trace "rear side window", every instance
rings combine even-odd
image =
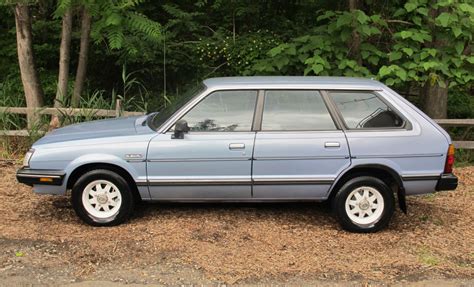
[[[341,114],[348,128],[353,129],[376,128],[400,128],[404,126],[405,122],[398,114],[379,98],[376,94],[365,92],[331,92],[330,94]]]
[[[265,97],[262,124],[262,131],[279,131],[318,130],[332,130],[336,129],[335,125],[322,98],[321,94],[317,91],[311,90],[270,90],[265,92]]]

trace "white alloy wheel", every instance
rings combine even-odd
[[[362,227],[369,227],[377,223],[381,219],[384,209],[384,200],[382,194],[376,189],[372,187],[366,186],[362,186],[356,188],[350,193],[345,202],[345,210],[350,220],[355,224]]]
[[[96,180],[89,183],[84,189],[82,195],[82,202],[83,206],[88,213],[92,216],[98,219],[113,219],[118,213],[120,209],[122,202],[122,196],[118,188],[112,182],[105,180]]]

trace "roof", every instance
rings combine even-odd
[[[228,77],[212,78],[204,80],[204,84],[209,88],[235,88],[244,86],[248,88],[309,88],[332,89],[347,89],[370,90],[380,90],[384,86],[379,82],[371,79],[348,77],[329,77],[307,76],[251,76],[247,77]]]

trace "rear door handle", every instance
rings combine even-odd
[[[328,147],[340,147],[340,143],[338,142],[326,142],[325,145],[326,149]]]
[[[229,143],[229,148],[230,150],[245,149],[245,144],[241,143],[231,143],[230,145]]]

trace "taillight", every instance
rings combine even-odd
[[[444,169],[444,173],[452,173],[454,163],[455,159],[455,152],[454,145],[452,144],[450,144],[448,150],[446,161]]]

